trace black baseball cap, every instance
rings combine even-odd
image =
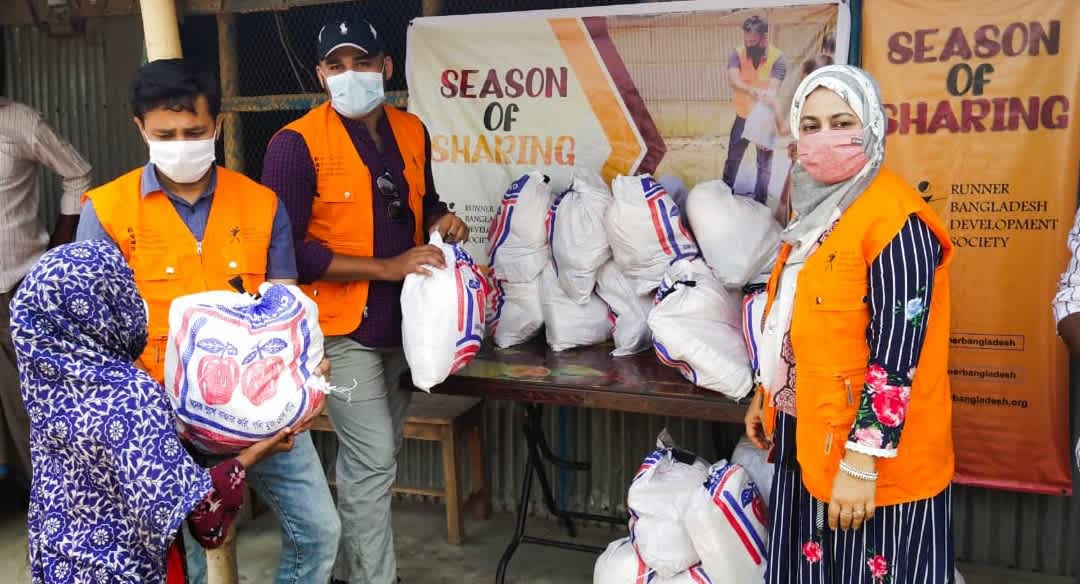
[[[367,54],[374,55],[384,51],[384,46],[381,38],[374,27],[367,21],[360,19],[345,19],[328,22],[320,30],[318,36],[318,54],[320,60],[325,60],[334,50],[343,46],[351,46],[363,51]]]

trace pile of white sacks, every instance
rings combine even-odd
[[[779,245],[780,228],[767,207],[744,197],[736,197],[721,180],[699,184],[685,196],[685,218],[675,196],[650,175],[618,176],[609,187],[599,173],[578,167],[568,190],[556,196],[540,171],[527,174],[510,185],[489,231],[491,282],[487,321],[496,345],[503,348],[526,342],[544,330],[548,344],[557,351],[614,340],[614,357],[654,349],[660,359],[695,384],[739,400],[751,390],[752,379],[742,329],[742,288],[768,272]]]
[[[764,581],[769,537],[769,505],[774,469],[766,450],[756,449],[745,436],[737,445],[728,461],[722,460],[711,465],[695,455],[675,447],[665,430],[657,439],[657,449],[647,456],[633,478],[628,491],[629,536],[611,542],[594,564],[593,584],[645,584],[759,583]],[[957,569],[954,580],[959,584],[965,581]]]
[[[657,584],[691,584],[705,582],[763,582],[768,540],[766,501],[757,487],[758,481],[771,481],[771,469],[756,450],[737,449],[736,454],[745,457],[748,453],[750,466],[720,461],[711,465],[694,455],[674,447],[666,433],[662,433],[656,450],[646,457],[629,487],[627,503],[630,513],[629,536],[611,543],[595,564],[593,584],[635,584],[641,582]],[[767,475],[753,476],[752,470],[767,470]]]

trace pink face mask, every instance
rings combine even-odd
[[[856,175],[869,161],[864,149],[864,129],[852,129],[850,130],[825,130],[803,135],[799,139],[797,145],[798,159],[809,175],[819,182],[830,185],[845,181]]]

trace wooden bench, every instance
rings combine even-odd
[[[490,515],[490,492],[484,459],[485,455],[483,435],[483,402],[480,398],[446,395],[417,393],[413,397],[408,411],[404,429],[404,438],[441,443],[444,482],[443,489],[429,489],[395,485],[393,492],[438,497],[445,501],[446,513],[447,539],[450,544],[461,544],[464,534],[461,511],[468,506],[477,518],[486,520]],[[463,496],[457,456],[459,443],[466,442],[472,491],[468,496]],[[332,431],[333,427],[328,416],[324,413],[312,426],[312,431]]]

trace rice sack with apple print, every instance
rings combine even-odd
[[[165,389],[176,413],[179,433],[202,451],[215,454],[236,452],[299,422],[320,406],[330,388],[326,379],[314,373],[324,357],[323,336],[320,328],[317,305],[294,286],[264,283],[256,296],[238,292],[213,291],[178,297],[171,305],[169,315],[169,335],[165,366]]]

